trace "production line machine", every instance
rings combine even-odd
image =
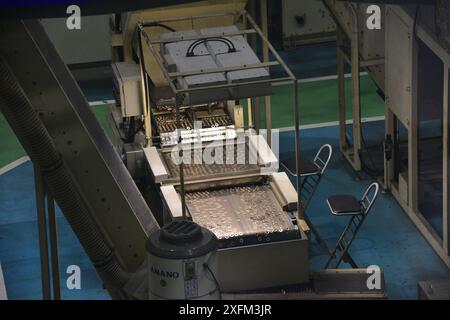
[[[114,62],[113,67],[115,79],[116,104],[111,113],[112,125],[119,137],[126,137],[126,131],[134,134],[122,140],[121,147],[127,165],[136,180],[145,180],[143,188],[149,187],[159,193],[163,211],[159,224],[166,224],[175,219],[187,218],[212,231],[219,239],[218,263],[220,288],[229,292],[258,289],[308,281],[308,239],[302,224],[297,218],[297,192],[286,174],[278,171],[278,160],[264,138],[247,125],[255,119],[248,119],[252,114],[252,100],[271,94],[272,83],[281,80],[270,77],[270,66],[281,65],[280,61],[261,62],[246,39],[248,35],[257,35],[268,41],[242,7],[240,11],[211,13],[200,16],[151,20],[159,13],[148,11],[144,21],[128,16],[125,21],[138,21],[135,26],[136,36],[130,39],[140,41],[132,47],[139,48],[135,54],[143,59]],[[165,76],[162,86],[152,80],[159,71]],[[141,79],[146,83],[143,94],[138,90]],[[159,95],[160,89],[168,86],[171,90]],[[248,100],[246,113],[240,100]],[[155,213],[154,198],[148,204]],[[292,80],[289,69],[284,80]],[[166,9],[167,16],[171,17],[171,9]],[[238,269],[241,276],[235,276]],[[146,68],[151,63],[154,68]],[[141,110],[136,113],[129,110]]]

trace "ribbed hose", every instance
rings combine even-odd
[[[3,59],[0,58],[0,108],[26,150],[34,163],[39,165],[42,170],[49,189],[81,243],[84,249],[96,268],[104,282],[119,289],[128,281],[129,275],[121,268],[112,250],[108,245],[100,230],[91,217],[86,205],[77,190],[71,176],[65,166],[61,157],[44,125],[25,94],[17,80]]]

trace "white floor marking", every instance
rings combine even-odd
[[[27,156],[24,156],[16,160],[0,169],[0,175],[2,175],[10,171],[26,162],[30,160],[31,159]]]
[[[329,122],[314,124],[302,125],[300,126],[300,130],[302,130],[318,128],[336,126],[340,125],[338,121],[332,121],[334,122]],[[372,117],[362,118],[361,121],[363,123],[370,122],[381,121],[385,119],[385,116],[376,116]],[[279,128],[279,131],[282,132],[294,131],[294,126],[291,126],[287,127]],[[354,120],[348,120],[347,119],[346,124],[352,124]]]

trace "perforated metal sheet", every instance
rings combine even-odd
[[[194,221],[215,233],[219,239],[226,239],[246,236],[251,235],[259,235],[259,237],[269,237],[260,241],[270,241],[271,234],[276,233],[280,233],[295,230],[295,227],[288,216],[282,209],[274,195],[269,185],[252,185],[246,186],[196,192],[191,192],[186,194],[186,203],[189,211]]]
[[[188,57],[188,49],[192,49],[191,45],[197,41],[190,40],[167,43],[163,46],[164,58],[168,64],[176,66],[177,71],[184,72],[221,68],[234,67],[262,63],[258,57],[242,35],[221,38],[227,38],[232,44],[234,52],[229,52],[229,47],[220,41],[211,40],[198,44]],[[180,76],[177,81],[180,88],[188,89],[209,86],[211,89],[188,93],[184,99],[185,104],[205,102],[220,100],[234,100],[249,97],[271,95],[271,87],[270,83],[246,85],[229,89],[225,88],[214,88],[214,86],[230,83],[254,81],[270,79],[269,69],[258,68],[225,72],[207,73],[195,75]],[[161,34],[161,38],[172,39],[182,36],[202,35],[206,36],[240,31],[236,26],[226,26],[200,29],[201,31],[191,30]]]
[[[247,144],[244,146],[234,148],[234,155],[232,159],[234,161],[227,160],[227,154],[225,145],[223,148],[223,164],[205,164],[203,160],[203,153],[191,151],[191,164],[184,164],[184,176],[186,181],[221,175],[227,175],[239,173],[257,172],[259,168],[258,164],[249,164],[249,149]],[[169,172],[170,178],[174,179],[178,179],[179,175],[179,166],[173,162],[172,157],[170,152],[164,152],[163,155],[164,162]],[[235,163],[233,164],[225,164],[228,163]]]

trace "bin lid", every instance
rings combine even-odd
[[[172,259],[186,259],[198,257],[205,255],[217,249],[218,243],[217,237],[209,230],[200,226],[193,221],[182,219],[184,220],[175,220],[171,222],[155,232],[151,234],[147,243],[146,248],[148,253],[161,258]]]

